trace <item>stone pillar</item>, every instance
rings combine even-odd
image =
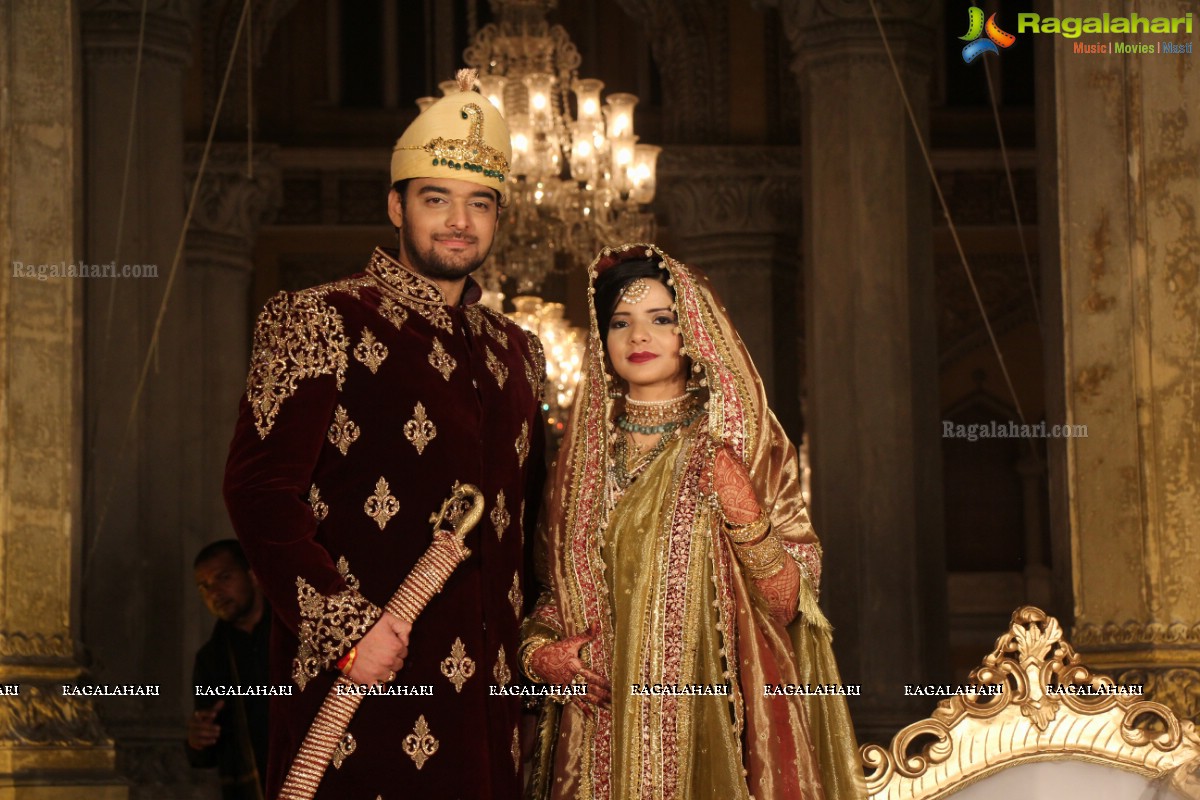
[[[34,3],[0,0],[0,261],[6,270],[0,289],[0,687],[0,798],[55,800],[80,797],[120,800],[128,793],[115,771],[115,751],[89,699],[65,695],[62,686],[74,684],[83,672],[77,657],[82,483],[82,280],[47,276],[46,271],[82,260],[82,134],[78,15],[71,0]]]
[[[281,202],[279,169],[275,164],[276,146],[260,145],[255,150],[253,176],[248,176],[246,144],[215,143],[211,151],[186,243],[188,313],[194,317],[191,323],[200,333],[193,365],[201,375],[199,425],[201,503],[195,531],[199,537],[187,544],[193,553],[209,541],[234,536],[220,490],[230,437],[236,423],[239,398],[244,392],[251,336],[249,308],[253,268],[252,253],[259,225],[273,217]],[[188,144],[185,155],[187,181],[190,193],[203,150],[202,143]]]
[[[925,698],[905,698],[903,684],[931,682],[947,676],[946,643],[947,617],[937,389],[937,359],[929,179],[867,0],[780,0],[781,19],[795,55],[794,68],[801,88],[802,126],[808,429],[811,443],[813,514],[825,551],[824,603],[837,631],[835,643],[845,681],[863,686],[863,697],[851,707],[860,735],[880,742],[929,708]],[[878,0],[884,26],[920,124],[926,129],[932,28],[940,5],[932,0]]]
[[[84,642],[90,653],[92,678],[98,683],[158,685],[158,697],[110,699],[101,704],[102,715],[117,740],[121,771],[139,787],[136,797],[178,797],[174,782],[193,779],[179,744],[184,720],[191,707],[190,668],[195,648],[212,622],[203,618],[191,576],[192,541],[199,539],[205,488],[200,473],[203,429],[200,420],[203,381],[196,362],[202,344],[194,310],[199,302],[188,293],[186,265],[181,263],[131,424],[127,424],[180,237],[184,215],[183,118],[184,69],[191,54],[193,4],[187,0],[160,0],[149,4],[130,164],[130,188],[118,243],[118,225],[142,3],[132,0],[87,0],[81,4],[86,94],[86,252],[91,262],[144,265],[140,278],[88,283],[85,314],[86,476],[84,587]]]
[[[678,258],[705,270],[723,299],[764,380],[773,409],[798,443],[801,430],[800,403],[803,322],[799,288],[800,152],[798,148],[770,147],[668,146],[659,159],[660,186],[655,205]]]
[[[1196,386],[1200,379],[1200,305],[1197,301],[1200,272],[1200,129],[1200,68],[1193,55],[1080,57],[1072,54],[1070,41],[1054,37],[1054,83],[1056,94],[1058,259],[1061,263],[1062,371],[1047,378],[1064,385],[1064,422],[1087,426],[1087,438],[1049,440],[1062,456],[1050,464],[1066,471],[1050,482],[1054,488],[1064,485],[1073,575],[1076,626],[1072,640],[1084,653],[1088,664],[1109,671],[1125,681],[1145,684],[1150,698],[1169,705],[1181,716],[1200,722],[1200,549],[1196,542],[1200,510],[1200,422]],[[1052,13],[1059,17],[1130,13],[1123,3],[1055,0]],[[1185,7],[1169,0],[1147,0],[1136,8],[1141,17],[1180,17]],[[1187,40],[1157,33],[1112,38],[1134,43]]]

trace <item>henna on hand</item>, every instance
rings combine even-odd
[[[754,585],[765,601],[772,617],[784,625],[789,624],[797,614],[798,595],[801,581],[801,574],[798,566],[792,558],[788,557],[779,571],[768,577],[755,581]]]
[[[745,525],[758,519],[763,513],[746,467],[727,446],[717,450],[713,468],[713,488],[721,504],[725,517],[729,523],[736,525]]]
[[[591,642],[597,637],[593,629],[584,633],[569,637],[560,641],[544,645],[535,650],[530,658],[530,668],[548,684],[568,685],[572,683],[576,675],[582,676],[587,682],[587,701],[597,705],[608,705],[611,701],[611,686],[608,680],[599,674],[587,668],[579,657],[579,652],[583,645]]]

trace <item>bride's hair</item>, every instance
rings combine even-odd
[[[658,262],[646,259],[639,259],[622,262],[607,269],[598,276],[594,285],[595,293],[593,299],[595,306],[601,342],[605,341],[612,315],[625,288],[636,279],[647,278],[658,280],[667,288],[674,300],[675,295],[673,287],[667,284],[669,273],[660,266]]]

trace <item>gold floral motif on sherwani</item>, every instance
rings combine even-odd
[[[463,685],[475,674],[475,662],[465,654],[465,646],[460,637],[456,637],[452,647],[450,656],[442,660],[440,664],[440,672],[455,686],[456,692],[460,693]]]
[[[526,460],[529,454],[530,446],[529,426],[527,421],[523,421],[520,433],[515,443],[515,449],[518,456],[518,460],[519,466],[523,467]]]
[[[381,610],[359,594],[359,581],[350,573],[347,560],[342,556],[335,565],[347,584],[346,590],[327,596],[318,592],[300,576],[296,580],[300,625],[298,631],[299,647],[293,663],[292,677],[301,690],[322,671],[331,668],[369,629],[380,616]]]
[[[497,684],[502,687],[506,687],[512,680],[512,674],[507,662],[503,645],[501,645],[499,649],[497,661],[493,669],[493,676]]]
[[[491,371],[499,386],[502,390],[508,377],[508,369],[492,351],[491,349],[485,346],[485,360],[487,368]]]
[[[314,518],[319,522],[323,521],[327,516],[329,512],[329,508],[327,504],[321,500],[319,488],[314,483],[310,488],[308,500],[313,512]]]
[[[383,361],[387,358],[388,352],[387,347],[377,340],[373,334],[364,326],[360,341],[353,351],[354,358],[364,364],[372,374],[376,374]]]
[[[350,445],[357,441],[361,434],[359,426],[349,419],[347,410],[339,404],[335,410],[334,421],[331,425],[327,437],[329,442],[335,446],[342,454],[346,455]]]
[[[503,490],[499,491],[494,507],[490,515],[490,519],[495,529],[498,540],[502,540],[504,534],[511,520],[505,505],[505,499]]]
[[[455,359],[447,353],[439,339],[434,336],[432,349],[428,357],[429,362],[442,376],[446,381],[450,381],[450,375],[456,367],[457,363]]]
[[[400,508],[398,500],[390,494],[390,487],[385,478],[380,477],[377,482],[374,494],[368,498],[364,505],[364,512],[375,521],[381,531],[385,528],[390,519],[398,513]]]
[[[508,599],[512,606],[517,620],[520,621],[522,614],[521,614],[523,603],[523,594],[520,583],[519,573],[514,571],[514,576],[513,583],[508,593]]]
[[[335,376],[338,390],[342,388],[346,374],[348,341],[341,316],[335,308],[323,300],[323,292],[309,290],[292,294],[281,292],[268,301],[256,322],[246,396],[253,414],[260,438],[266,438],[284,401],[295,393],[301,380],[331,374]]]
[[[386,296],[381,299],[379,307],[379,314],[386,320],[399,330],[407,320],[408,314],[404,307],[391,298]]]
[[[477,303],[467,307],[464,315],[470,330],[473,335],[477,338],[483,336],[483,313]]]
[[[508,342],[508,335],[503,330],[492,323],[485,310],[482,317],[484,330],[503,347],[507,349],[509,345]]]
[[[546,378],[546,363],[543,345],[539,337],[534,333],[526,331],[532,359],[522,356],[526,377],[537,402],[541,402],[543,398]]]
[[[402,742],[402,749],[414,762],[418,771],[422,768],[428,759],[436,753],[439,747],[439,741],[430,734],[430,729],[424,715],[420,715],[415,724],[413,732],[407,735]]]
[[[426,410],[422,403],[418,402],[414,408],[414,417],[406,422],[403,429],[403,433],[408,441],[413,444],[419,454],[423,454],[423,450],[437,435],[436,427],[427,417]]]

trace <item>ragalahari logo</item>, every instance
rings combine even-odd
[[[968,32],[959,39],[968,42],[961,53],[965,63],[970,63],[984,53],[990,52],[998,55],[1001,48],[1008,49],[1015,41],[1017,37],[1002,30],[996,22],[996,14],[992,14],[985,23],[983,9],[973,6],[968,9],[969,25]],[[980,38],[985,32],[987,38]]]

